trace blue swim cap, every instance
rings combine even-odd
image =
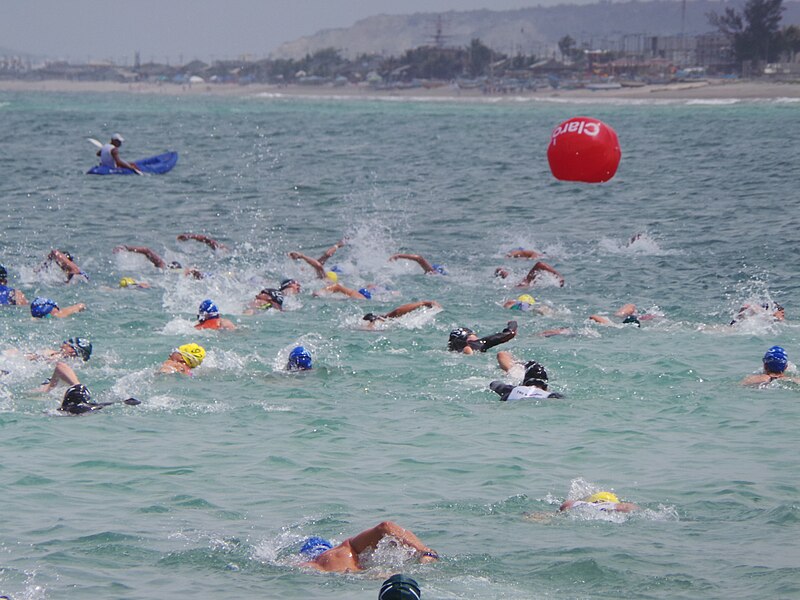
[[[362,288],[358,290],[359,293],[367,299],[371,299],[372,298],[372,294],[369,290],[365,288]]]
[[[219,317],[219,310],[217,306],[209,299],[205,299],[200,305],[198,311],[198,320],[203,321],[214,318]]]
[[[330,270],[338,274],[344,274],[343,270],[342,269],[339,265],[334,265]]]
[[[444,266],[440,264],[435,264],[435,263],[431,265],[434,271],[442,275],[448,275],[448,273]]]
[[[31,303],[30,307],[31,315],[35,318],[43,318],[49,315],[54,308],[58,308],[57,303],[51,299],[43,297],[36,297]]]
[[[772,346],[765,354],[763,358],[763,363],[765,368],[768,372],[781,373],[786,369],[788,362],[788,358],[784,349],[779,346]]]
[[[311,536],[305,540],[301,547],[300,552],[307,559],[312,560],[326,551],[333,548],[333,544],[329,541],[323,538],[316,536]]]
[[[312,358],[310,353],[302,346],[298,346],[291,351],[289,355],[287,367],[290,370],[308,370],[312,368]]]

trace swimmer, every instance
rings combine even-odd
[[[507,279],[510,274],[510,272],[506,269],[502,267],[497,267],[494,272],[494,277],[496,278]]]
[[[447,269],[443,265],[430,262],[420,255],[416,254],[399,253],[390,257],[388,261],[395,261],[399,259],[404,259],[413,261],[420,265],[425,273],[425,274],[440,275],[448,275]]]
[[[20,306],[29,304],[25,295],[21,291],[7,286],[7,279],[8,275],[6,267],[0,263],[0,305],[16,305]]]
[[[564,287],[565,279],[558,271],[548,264],[539,260],[530,270],[526,276],[515,286],[518,287],[528,287],[537,283],[537,280],[541,280],[542,273],[548,273],[557,279],[559,287]]]
[[[78,382],[70,386],[65,392],[60,406],[58,410],[73,415],[79,415],[99,410],[107,406],[115,404],[117,402],[105,402],[99,403],[91,401],[91,394],[87,387]],[[127,398],[121,403],[131,406],[139,405],[141,402],[135,398]]]
[[[767,350],[762,360],[763,366],[763,373],[748,376],[741,381],[741,385],[750,386],[758,386],[770,383],[775,380],[781,380],[796,383],[800,383],[800,379],[788,376],[784,373],[788,365],[788,357],[784,349],[779,346],[773,346]]]
[[[190,375],[194,369],[201,365],[206,355],[204,348],[195,343],[188,343],[172,350],[168,358],[160,367],[158,373],[178,373]]]
[[[281,311],[283,310],[284,296],[282,291],[272,288],[263,288],[248,305],[243,314],[250,315],[256,314],[257,311],[263,311],[271,309]]]
[[[380,541],[387,537],[391,538],[401,545],[408,546],[415,550],[417,554],[418,562],[424,564],[438,560],[439,556],[435,551],[423,544],[415,534],[390,521],[384,521],[374,527],[364,531],[346,540],[335,547],[328,541],[318,537],[308,538],[301,549],[301,555],[307,559],[302,565],[322,571],[343,573],[356,572],[364,570],[360,562],[360,555],[369,549],[375,549]]]
[[[368,322],[367,327],[374,328],[376,322],[391,319],[398,318],[418,309],[425,308],[441,308],[441,305],[435,301],[419,301],[405,304],[404,304],[382,315],[377,315],[373,313],[368,313],[361,318]]]
[[[524,364],[525,370],[522,385],[510,385],[498,380],[489,384],[490,389],[500,396],[500,401],[513,401],[531,398],[550,398],[559,399],[565,397],[557,392],[548,392],[548,376],[544,367],[536,361],[529,361]],[[497,355],[498,364],[505,372],[509,372],[516,364],[521,364],[514,360],[508,351],[500,351]]]
[[[301,285],[296,279],[288,278],[281,281],[279,291],[286,295],[293,295],[301,293]]]
[[[529,294],[523,294],[515,299],[511,299],[504,302],[503,307],[512,310],[518,310],[522,312],[534,312],[540,315],[552,315],[554,311],[550,307],[542,304],[537,304],[535,298]]]
[[[302,346],[298,346],[293,348],[289,355],[286,368],[289,371],[303,371],[312,369],[312,358],[310,352]]]
[[[351,289],[337,282],[329,285],[313,293],[314,296],[318,296],[336,293],[345,295],[349,298],[362,300],[365,299],[371,299],[373,294],[366,288],[361,288],[358,290]]]
[[[142,246],[121,245],[114,248],[112,252],[117,253],[125,251],[142,255],[146,257],[155,267],[163,270],[166,269],[174,271],[182,270],[184,275],[189,276],[195,279],[203,279],[207,275],[194,268],[185,268],[177,261],[172,261],[168,263],[160,256],[150,248]]]
[[[25,356],[30,360],[38,360],[42,359],[49,360],[59,360],[67,358],[81,358],[83,362],[87,362],[91,356],[93,348],[92,343],[87,338],[75,337],[63,341],[60,346],[59,350],[48,349],[35,353],[30,353]]]
[[[517,332],[517,321],[509,321],[503,331],[482,338],[478,338],[474,331],[468,328],[463,327],[454,329],[450,332],[448,344],[448,350],[468,354],[472,354],[475,352],[485,352],[489,349],[496,346],[509,341],[514,338]]]
[[[237,328],[233,322],[220,316],[219,310],[212,300],[206,299],[199,305],[197,317],[199,323],[195,324],[195,329],[233,330]]]
[[[73,261],[73,257],[69,253],[54,249],[48,255],[46,261],[54,261],[62,270],[67,276],[67,282],[71,282],[75,276],[81,276],[83,281],[88,281],[88,277],[84,271]]]
[[[330,279],[335,282],[339,279],[334,271],[326,271],[324,267],[325,262],[341,247],[346,243],[344,239],[338,242],[325,251],[317,260],[300,252],[289,252],[288,256],[294,260],[303,260],[313,268],[316,274],[319,279]]]
[[[522,248],[518,248],[508,252],[505,257],[514,258],[530,259],[534,259],[540,258],[542,254],[533,250],[529,250]]]
[[[203,234],[184,233],[177,236],[177,241],[182,241],[193,240],[201,242],[205,244],[215,251],[220,249],[227,250],[227,246],[218,241]]]
[[[80,303],[60,308],[56,302],[51,299],[43,297],[37,297],[30,303],[30,309],[32,317],[37,318],[46,318],[50,316],[61,318],[65,318],[82,311],[86,310],[86,304]]]
[[[634,324],[638,327],[641,327],[641,321],[653,317],[652,315],[642,315],[640,318],[636,313],[636,305],[629,303],[622,306],[615,312],[614,316],[622,319],[621,324]],[[601,315],[594,314],[589,317],[590,320],[602,325],[614,325],[614,322],[608,317]]]
[[[626,513],[641,509],[638,505],[628,502],[622,502],[614,493],[607,491],[601,491],[578,500],[567,500],[559,507],[558,512],[564,512],[574,508],[585,507],[605,512],[619,512]]]
[[[138,281],[131,277],[122,277],[119,282],[119,288],[130,288],[147,289],[151,287],[149,283]]]
[[[751,304],[746,304],[741,307],[737,313],[736,317],[730,322],[731,326],[746,319],[756,316],[769,314],[771,313],[772,320],[781,322],[785,320],[785,310],[783,306],[776,302],[770,303],[763,303],[759,305]]]
[[[421,600],[421,594],[419,584],[412,578],[403,574],[395,574],[384,581],[379,591],[378,600]]]

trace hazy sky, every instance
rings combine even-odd
[[[142,62],[169,60],[173,64],[198,58],[202,60],[237,57],[246,54],[262,59],[282,43],[329,28],[347,27],[363,18],[379,14],[405,14],[488,8],[499,10],[564,3],[564,0],[134,0],[0,0],[0,47],[27,53],[67,59],[73,62],[110,59],[120,64],[132,64],[134,52],[139,50]]]

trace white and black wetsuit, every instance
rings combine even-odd
[[[539,387],[535,386],[516,386],[504,383],[498,380],[490,383],[489,388],[501,396],[499,401],[514,401],[532,398],[536,399],[551,398],[563,398],[564,396],[556,392],[550,392]]]

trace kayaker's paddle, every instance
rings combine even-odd
[[[86,139],[92,144],[99,148],[102,148],[103,146],[102,142],[94,138],[90,137]],[[136,168],[132,168],[133,171],[137,174],[143,176],[144,174],[142,171]]]

